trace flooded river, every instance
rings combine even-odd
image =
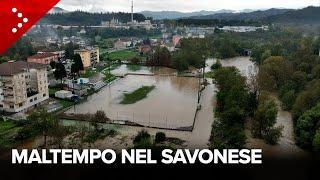
[[[282,133],[283,137],[280,138],[279,144],[274,146],[266,144],[263,140],[251,138],[251,133],[247,131],[248,137],[248,141],[247,146],[250,148],[262,148],[266,155],[273,156],[278,156],[285,157],[291,155],[301,155],[302,150],[295,145],[293,124],[292,117],[290,113],[281,109],[281,103],[278,99],[276,95],[272,96],[274,97],[278,105],[279,111],[278,109],[277,121],[276,126],[283,126],[284,128]],[[236,57],[238,58],[233,58],[220,61],[223,66],[233,66],[238,68],[242,74],[249,78],[251,74],[256,73],[258,68],[256,66],[248,57]]]
[[[197,103],[197,79],[193,78],[186,78],[171,76],[141,76],[129,75],[103,90],[99,93],[89,98],[89,102],[77,106],[75,110],[71,109],[68,113],[79,113],[88,112],[92,113],[98,109],[103,110],[113,117],[135,121],[141,121],[142,124],[148,125],[150,111],[153,123],[159,122],[159,125],[182,127],[191,125]],[[215,96],[216,87],[211,82],[202,93],[201,104],[202,108],[197,114],[193,131],[191,132],[185,132],[170,130],[162,130],[151,128],[145,128],[151,135],[155,135],[159,131],[165,132],[168,137],[175,137],[185,141],[185,147],[190,149],[201,148],[208,148],[208,145],[211,132],[211,126],[214,120]],[[283,136],[278,145],[274,146],[268,145],[262,140],[252,138],[249,130],[247,130],[248,139],[247,144],[247,148],[262,148],[265,154],[273,156],[281,156],[295,154],[301,154],[302,150],[296,146],[294,142],[293,125],[290,113],[279,109],[277,120],[277,126],[284,126]],[[123,93],[131,91],[143,85],[156,85],[157,89],[150,93],[147,98],[132,105],[119,105]],[[256,67],[254,63],[250,61],[249,57],[238,57],[236,58],[221,60],[223,66],[236,66],[242,74],[248,77],[255,71]],[[115,128],[124,137],[129,137],[125,144],[119,145],[118,141],[112,144],[104,142],[99,144],[99,146],[106,147],[122,148],[131,142],[130,137],[134,137],[142,129],[139,127],[106,125],[110,128]],[[122,67],[113,71],[113,73],[124,74],[128,73],[159,74],[175,73],[172,70],[164,69],[154,71],[154,70],[144,68],[132,71],[123,65]],[[216,60],[208,58],[207,62],[206,72],[210,71],[210,67]],[[117,115],[117,112],[125,112]]]

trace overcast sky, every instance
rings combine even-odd
[[[320,0],[134,0],[135,12],[146,11],[144,10],[158,11],[169,10],[187,12],[197,11],[204,10],[213,10],[228,9],[232,10],[255,9],[280,8],[300,8],[312,5],[315,6],[319,6]],[[65,9],[70,11],[77,10],[93,11],[97,12],[101,11],[124,12],[130,12],[130,0],[61,0],[57,6]]]

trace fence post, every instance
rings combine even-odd
[[[151,119],[150,115],[151,116],[149,111],[149,128],[150,126],[150,117]]]
[[[168,128],[167,115],[166,117],[166,128]]]

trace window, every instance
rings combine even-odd
[[[0,108],[3,108],[3,104],[0,104]]]
[[[14,109],[14,105],[13,107],[11,104],[10,109]]]
[[[46,97],[46,94],[43,94],[43,97]]]
[[[34,100],[35,102],[37,99],[37,97],[35,97]]]
[[[30,103],[33,102],[33,99],[30,99]]]

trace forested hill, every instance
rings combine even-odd
[[[307,8],[285,12],[285,13],[267,17],[262,20],[273,23],[277,23],[290,24],[295,25],[293,24],[301,25],[305,24],[316,25],[320,25],[320,7],[307,7]]]
[[[119,12],[120,13],[92,13],[79,11],[75,11],[75,12],[66,13],[48,14],[41,19],[38,24],[48,24],[69,25],[85,26],[94,25],[100,25],[102,20],[103,21],[109,21],[114,18],[119,20],[121,22],[127,22],[131,20],[131,15],[132,14]],[[134,19],[138,21],[143,21],[146,19],[144,15],[140,14],[134,14]]]
[[[203,16],[195,16],[190,19],[209,19],[228,20],[241,20],[239,21],[246,20],[259,20],[270,16],[282,14],[286,12],[290,11],[290,9],[274,9],[274,8],[272,9],[255,11],[246,13],[221,13]]]
[[[256,11],[248,13],[226,13],[203,16],[199,16],[190,18],[187,19],[200,20],[208,20],[239,21],[258,21],[264,23],[277,23],[293,25],[320,25],[320,7],[308,7],[296,10],[284,9],[271,9],[263,11]]]

